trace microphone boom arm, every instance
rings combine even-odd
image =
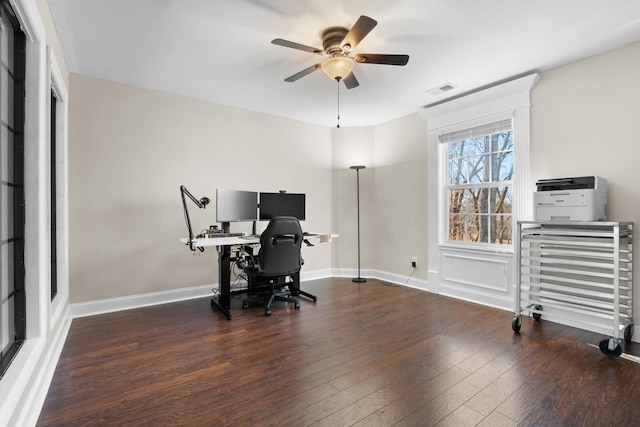
[[[188,235],[189,241],[188,245],[191,251],[195,251],[193,244],[193,235],[192,228],[189,216],[185,195],[190,198],[193,202],[199,208],[204,209],[210,201],[210,199],[206,197],[199,199],[195,198],[187,189],[184,185],[181,185],[180,188],[184,214],[188,230],[189,236]],[[203,252],[204,248],[198,248]]]

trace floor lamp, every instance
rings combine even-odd
[[[351,166],[350,169],[356,170],[357,178],[357,222],[358,232],[357,236],[358,258],[358,277],[352,279],[353,282],[360,283],[366,282],[365,278],[360,277],[360,218],[359,183],[359,170],[364,169],[366,166]]]

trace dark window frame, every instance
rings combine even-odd
[[[25,227],[24,152],[25,89],[26,63],[26,38],[20,27],[20,24],[8,0],[0,0],[0,9],[7,26],[4,30],[13,32],[13,53],[12,64],[1,64],[11,78],[13,86],[13,98],[8,101],[13,114],[12,123],[2,123],[13,137],[13,176],[9,178],[11,182],[3,180],[2,185],[12,188],[13,196],[13,236],[6,239],[3,235],[1,245],[12,244],[13,258],[13,287],[7,296],[7,300],[13,299],[13,315],[14,319],[13,330],[13,341],[8,342],[6,347],[0,349],[0,378],[2,377],[15,357],[26,338],[26,304],[25,281]]]

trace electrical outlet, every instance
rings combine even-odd
[[[411,265],[414,269],[417,265],[417,257],[413,256],[415,257],[412,257],[411,261]]]

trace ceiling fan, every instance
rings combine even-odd
[[[377,25],[377,21],[364,15],[359,17],[350,30],[343,27],[330,27],[322,32],[322,41],[323,49],[316,48],[277,38],[272,40],[272,44],[304,51],[323,56],[329,56],[329,58],[313,65],[285,79],[286,82],[294,82],[320,68],[331,78],[338,81],[344,81],[346,88],[351,89],[357,87],[359,84],[353,72],[356,63],[394,65],[402,66],[406,65],[409,59],[409,55],[381,54],[370,54],[360,53],[350,57],[351,52],[373,28]]]

